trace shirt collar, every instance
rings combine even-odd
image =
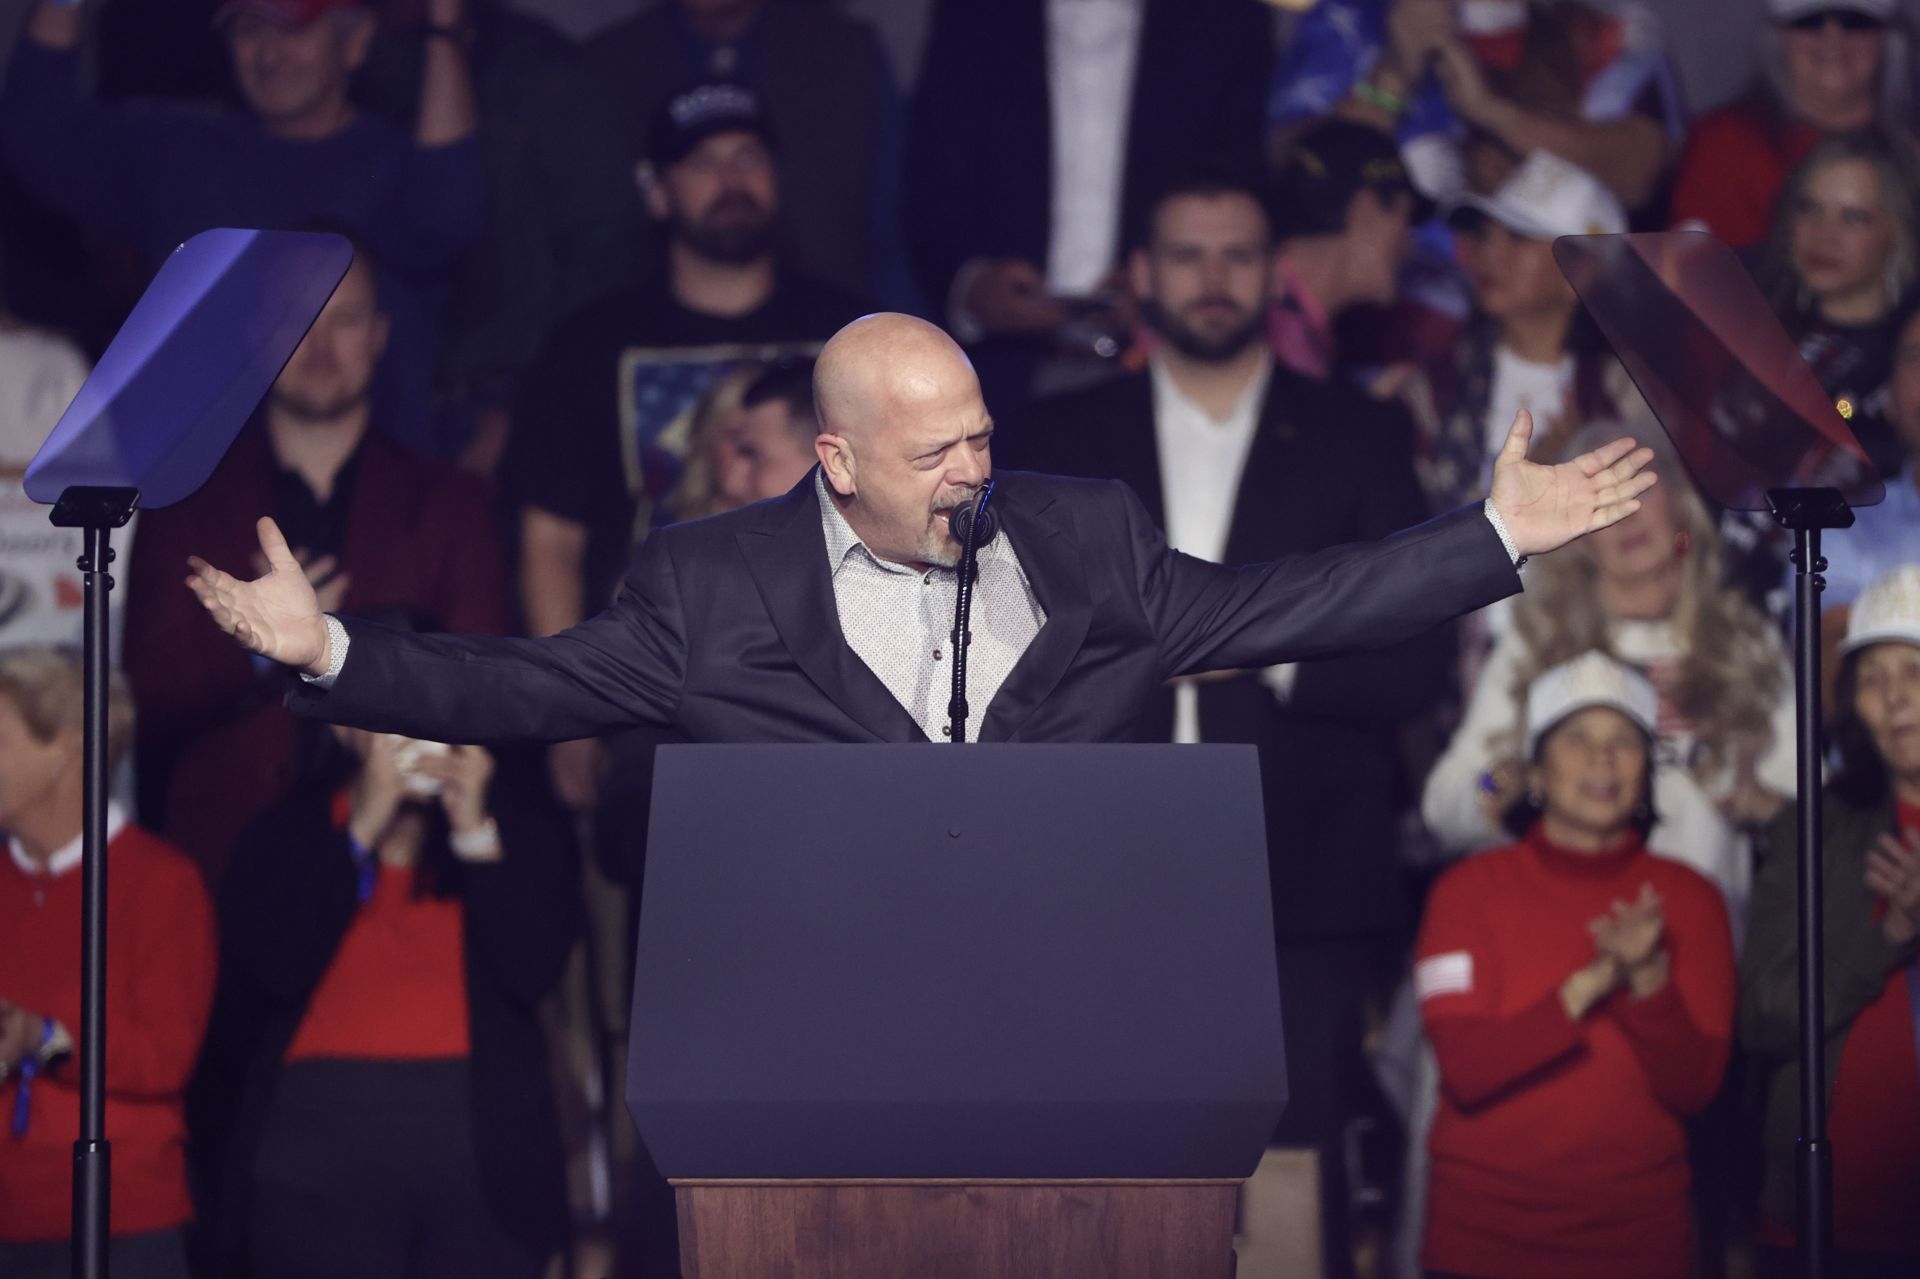
[[[856,548],[864,546],[839,510],[828,489],[822,469],[816,467],[814,474],[816,491],[821,512],[822,527],[827,549],[830,573],[837,573],[847,556]]]
[[[18,838],[8,838],[8,853],[15,865],[24,873],[32,877],[58,878],[78,868],[83,859],[84,831],[51,855],[43,868],[28,856]],[[109,844],[118,837],[127,824],[126,815],[117,803],[109,801],[107,809],[106,840]]]
[[[1204,420],[1219,426],[1251,423],[1258,415],[1258,410],[1265,397],[1275,361],[1269,353],[1262,361],[1256,373],[1224,419],[1215,420],[1184,393],[1166,371],[1158,357],[1149,357],[1149,367],[1156,393],[1164,398],[1160,402],[1163,406],[1170,405],[1187,414],[1194,420]]]
[[[919,576],[918,571],[879,556],[866,546],[844,517],[830,493],[822,470],[817,466],[814,473],[816,491],[821,509],[822,529],[825,538],[831,575],[837,575],[850,555],[857,551],[864,553],[872,563],[885,571]]]

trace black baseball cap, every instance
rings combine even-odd
[[[743,131],[755,133],[771,146],[774,137],[761,95],[750,86],[734,81],[707,81],[670,96],[656,112],[648,137],[647,158],[658,170],[680,162],[707,138],[726,132]]]
[[[1405,192],[1413,201],[1412,220],[1416,225],[1433,216],[1436,207],[1411,181],[1394,138],[1378,129],[1352,121],[1335,119],[1317,123],[1302,134],[1282,162],[1274,186],[1273,206],[1277,239],[1300,236],[1334,234],[1343,229],[1351,199],[1363,189],[1371,189],[1387,197]]]

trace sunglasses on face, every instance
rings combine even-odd
[[[1783,24],[1789,30],[1812,33],[1824,30],[1830,22],[1837,25],[1843,32],[1856,33],[1880,31],[1885,29],[1886,23],[1873,15],[1853,10],[1815,10],[1790,20]]]

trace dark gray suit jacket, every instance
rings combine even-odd
[[[647,723],[676,728],[697,742],[925,742],[924,733],[844,640],[839,626],[812,475],[781,498],[657,532],[645,544],[618,599],[606,612],[545,640],[409,635],[350,620],[351,650],[333,689],[297,686],[289,701],[298,713],[442,741],[565,740]],[[1138,739],[1141,707],[1174,675],[1259,666],[1393,644],[1519,590],[1519,577],[1479,508],[1468,507],[1382,541],[1338,547],[1235,569],[1172,552],[1134,494],[1122,484],[1003,471],[997,497],[1005,529],[1048,619],[985,711],[978,735],[983,741],[1092,742]]]

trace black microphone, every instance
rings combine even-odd
[[[990,543],[997,534],[999,524],[996,510],[989,503],[983,511],[977,498],[953,509],[950,516],[950,530],[953,538],[963,546],[967,543],[968,533],[978,516],[979,525],[973,541],[976,549]]]
[[[969,709],[966,697],[967,661],[970,638],[970,616],[973,586],[977,572],[976,552],[996,535],[998,526],[997,515],[992,506],[994,481],[987,479],[972,500],[952,510],[949,520],[950,531],[963,549],[958,569],[954,628],[951,634],[952,658],[948,732],[953,743],[964,743]]]

